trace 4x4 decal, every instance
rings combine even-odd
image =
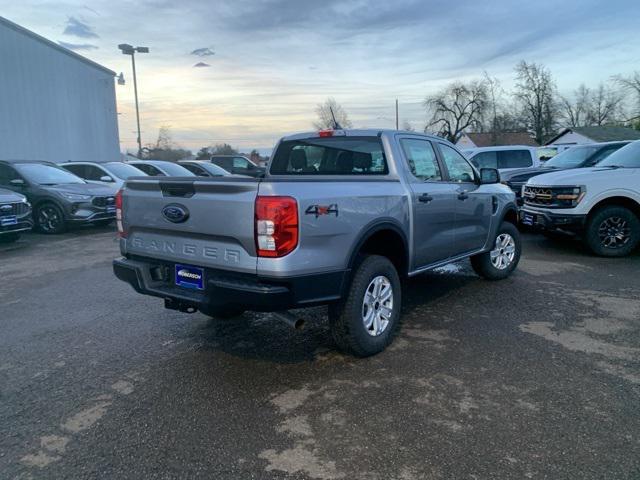
[[[327,206],[319,205],[311,205],[306,209],[305,214],[309,215],[313,215],[317,218],[322,215],[327,215],[334,214],[337,218],[338,214],[338,204],[332,204]]]

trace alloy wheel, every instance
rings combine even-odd
[[[627,221],[620,217],[609,217],[601,223],[598,229],[598,235],[602,246],[606,248],[616,249],[624,246],[631,239],[631,229]]]
[[[515,241],[511,235],[507,233],[501,233],[496,239],[494,248],[490,253],[490,257],[492,265],[499,270],[504,270],[510,266],[514,259],[516,251],[516,246]]]
[[[372,336],[379,336],[386,330],[391,320],[394,305],[393,298],[393,289],[390,281],[386,276],[380,275],[372,279],[365,292],[362,307],[362,322],[368,334]]]

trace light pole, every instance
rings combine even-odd
[[[135,52],[142,53],[149,53],[149,47],[134,47],[128,44],[119,44],[118,47],[124,55],[131,55],[132,63],[133,75],[134,89],[136,113],[137,129],[138,158],[142,157],[141,131],[140,126],[139,108],[138,101],[137,82],[135,62]]]

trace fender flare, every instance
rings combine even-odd
[[[408,270],[409,266],[409,245],[407,237],[402,228],[401,224],[396,220],[390,217],[378,219],[366,225],[361,230],[350,250],[348,258],[347,271],[350,272],[353,268],[359,252],[368,239],[369,239],[376,233],[383,230],[391,230],[398,234],[403,241],[405,253],[405,259]],[[401,276],[406,275],[407,272],[398,272]]]
[[[516,216],[516,221],[518,217],[518,210],[516,206],[513,202],[508,202],[503,208],[502,214],[500,218],[500,224],[505,221],[506,216],[511,212],[513,212]]]

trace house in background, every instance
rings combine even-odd
[[[37,160],[57,162],[74,161],[88,161],[103,162],[117,160],[119,156],[119,141],[116,106],[114,72],[82,56],[32,32],[0,16],[0,159],[15,160]]]
[[[566,128],[546,143],[547,146],[559,147],[560,149],[575,145],[613,141],[636,140],[640,140],[640,131],[625,127],[609,126],[592,126],[588,127],[576,127]]]
[[[455,145],[462,150],[475,148],[495,146],[500,146],[519,145],[537,147],[537,142],[526,132],[505,132],[467,133],[465,131]]]

